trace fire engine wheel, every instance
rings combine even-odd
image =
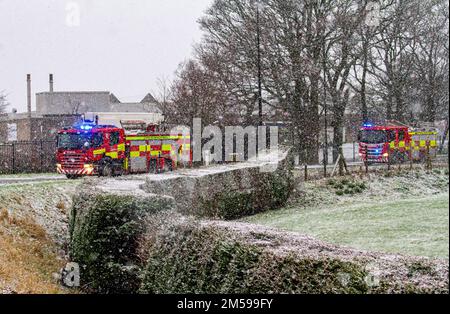
[[[149,165],[149,173],[157,173],[158,171],[158,165],[156,160],[150,160]]]
[[[108,160],[104,160],[101,165],[100,170],[100,175],[105,177],[109,177],[113,176],[114,172],[112,162]]]
[[[169,172],[173,171],[173,169],[172,160],[168,159],[165,159],[164,162],[163,172]]]
[[[117,164],[114,170],[114,176],[122,176],[124,172],[123,169],[123,165],[121,164],[118,165]]]

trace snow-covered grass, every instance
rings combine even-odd
[[[244,219],[249,222],[307,234],[329,242],[362,249],[431,257],[449,257],[449,214],[448,171],[438,170],[430,172],[418,171],[397,173],[393,172],[388,175],[373,175],[370,179],[353,177],[344,179],[348,181],[365,182],[367,189],[361,193],[338,196],[335,186],[340,185],[326,180],[307,183],[304,188],[306,192],[301,193],[293,200],[291,205],[281,210],[268,212]]]
[[[44,228],[51,238],[61,244],[67,239],[67,225],[68,219],[67,215],[71,205],[72,197],[81,181],[51,181],[49,182],[40,182],[25,184],[0,185],[0,209],[5,209],[11,215],[21,218],[26,218],[31,217],[36,223]]]

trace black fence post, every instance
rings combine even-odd
[[[413,170],[413,148],[410,142],[409,146],[410,144],[409,154],[410,170]]]
[[[430,147],[431,146],[427,145],[426,150],[426,167],[428,170],[432,170],[432,165],[430,153]]]
[[[40,143],[40,170],[38,171],[43,172],[43,156],[44,158],[43,149],[43,141],[41,138]]]
[[[365,172],[367,175],[369,171],[368,156],[368,148],[369,147],[365,146],[365,155],[364,164],[365,168]]]
[[[308,181],[308,166],[309,165],[305,164],[304,169],[304,180],[307,181]]]
[[[326,145],[324,143],[323,148],[323,168],[324,178],[327,178],[328,175],[327,174],[328,156],[328,149]]]
[[[355,147],[355,143],[353,140],[353,162],[356,162],[356,154]]]
[[[390,171],[391,167],[391,150],[388,155],[388,171]]]
[[[15,174],[16,160],[16,147],[15,142],[13,142],[11,148],[12,146],[12,173]]]

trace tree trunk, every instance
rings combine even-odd
[[[361,100],[361,108],[362,118],[363,122],[367,122],[369,120],[368,113],[366,94],[366,81],[368,66],[368,44],[367,40],[364,41],[363,52],[363,70],[361,84],[361,94],[360,92]]]
[[[405,122],[405,118],[404,120],[405,114],[404,103],[403,98],[401,94],[401,92],[397,87],[395,90],[395,95],[396,113],[396,119],[401,122]]]
[[[424,111],[422,115],[425,122],[435,122],[436,116],[436,110],[435,101],[432,93],[430,91],[425,105]]]
[[[319,87],[318,78],[314,78],[311,83],[310,102],[309,106],[307,108],[307,113],[304,125],[304,131],[307,139],[305,144],[307,154],[306,158],[306,162],[310,164],[319,164],[319,143],[318,139],[320,131],[319,116]]]
[[[339,154],[339,149],[342,145],[343,144],[343,140],[342,123],[339,124],[341,125],[335,125],[333,128],[333,161],[334,163],[337,161]]]
[[[393,116],[393,103],[391,93],[389,90],[389,94],[386,106],[386,118],[389,120],[391,120]]]
[[[333,162],[336,162],[339,155],[339,149],[343,144],[344,139],[343,138],[343,131],[344,113],[343,111],[339,109],[340,110],[335,110],[334,114],[333,127]]]
[[[449,130],[449,121],[448,116],[446,120],[446,125],[443,137],[442,138],[439,148],[439,153],[443,153],[445,142],[446,141]]]

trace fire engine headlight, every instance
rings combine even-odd
[[[84,169],[90,172],[93,172],[94,170],[94,165],[89,164],[85,164],[87,165],[84,165]]]
[[[62,167],[62,165],[60,164],[56,164],[56,167],[59,169],[63,168]]]
[[[383,157],[389,157],[389,153],[385,153],[384,152]]]

